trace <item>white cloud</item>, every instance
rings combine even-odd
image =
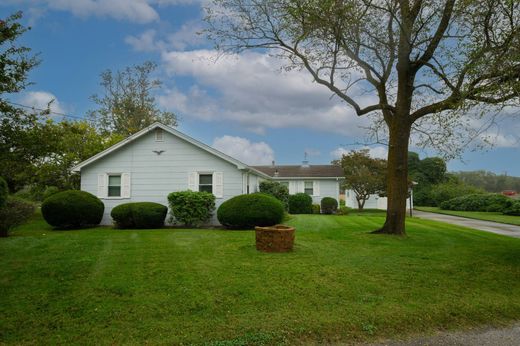
[[[369,152],[369,156],[373,158],[386,159],[388,155],[388,151],[387,147],[383,146],[379,146],[371,147],[365,146],[354,150],[367,149]],[[344,155],[346,155],[352,151],[342,147],[338,147],[330,153],[331,157],[334,159],[339,159]]]
[[[156,31],[152,29],[145,31],[138,36],[134,36],[130,35],[125,38],[125,42],[131,46],[135,51],[142,52],[149,52],[154,51],[160,49],[160,47],[156,41],[155,42]]]
[[[172,33],[160,35],[157,31],[152,29],[147,30],[136,36],[130,35],[125,38],[125,42],[131,46],[136,51],[152,52],[155,51],[165,52],[170,49],[183,51],[188,48],[193,48],[201,45],[205,42],[203,37],[199,33],[203,29],[200,21],[190,21],[183,24],[178,31]]]
[[[50,111],[58,113],[63,113],[65,112],[62,104],[58,100],[56,96],[49,92],[43,91],[31,91],[29,92],[25,92],[18,101],[20,103],[24,105],[40,109],[46,109],[49,103],[49,102],[53,101],[50,105]]]
[[[162,57],[167,73],[172,76],[186,76],[193,77],[197,83],[185,95],[181,110],[169,97],[179,98],[179,90],[170,91],[158,100],[162,106],[181,111],[185,116],[195,117],[209,121],[232,121],[245,128],[261,134],[267,128],[285,128],[292,127],[309,128],[320,131],[339,133],[345,135],[358,135],[364,131],[359,128],[368,124],[369,119],[357,117],[352,109],[337,99],[331,99],[331,92],[324,87],[313,83],[308,73],[303,71],[286,72],[281,70],[282,62],[275,57],[255,52],[246,52],[239,55],[220,55],[214,50],[195,50],[182,52],[178,51],[163,52]],[[374,102],[373,96],[361,96],[357,99],[364,105]]]
[[[225,136],[215,138],[212,146],[216,149],[247,164],[254,165],[263,165],[270,164],[274,159],[274,151],[266,142],[252,142],[245,138],[225,135]]]

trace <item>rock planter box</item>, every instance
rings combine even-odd
[[[256,243],[256,249],[260,251],[269,252],[287,252],[292,251],[295,237],[295,228],[283,225],[273,225],[275,226],[263,227],[255,227]]]

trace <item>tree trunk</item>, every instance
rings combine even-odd
[[[388,198],[386,220],[382,228],[372,233],[378,233],[398,235],[405,235],[406,201],[408,194],[408,149],[411,126],[403,122],[396,121],[389,126],[389,146],[387,180],[387,194]]]
[[[358,209],[359,211],[363,211],[364,206],[365,202],[365,199],[361,199],[357,198],[358,205]]]

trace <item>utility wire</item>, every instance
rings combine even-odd
[[[37,107],[25,105],[18,103],[6,100],[3,100],[3,101],[12,105],[18,106],[21,107],[45,112],[48,111],[49,113],[61,116],[75,119],[86,120],[84,117],[77,116],[65,114],[63,113],[52,111],[48,109],[37,108]]]

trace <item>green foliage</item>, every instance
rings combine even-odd
[[[49,197],[61,191],[60,190],[58,187],[54,186],[49,186],[47,187],[46,187],[43,193],[42,197],[43,199],[41,200],[44,200]]]
[[[215,208],[215,197],[213,194],[206,192],[199,192],[187,190],[188,191],[173,192],[168,195],[168,199],[171,212],[170,222],[174,223],[179,223],[191,227],[199,226],[210,220]]]
[[[485,192],[481,190],[472,186],[461,183],[453,182],[448,182],[432,186],[430,191],[430,195],[435,204],[432,206],[440,206],[443,202],[454,198],[463,196],[467,195],[480,194]]]
[[[0,207],[1,209],[6,202],[9,192],[7,184],[3,178],[1,176],[0,178]]]
[[[318,204],[312,204],[312,214],[321,214],[321,206]]]
[[[0,237],[6,237],[9,235],[9,231],[13,228],[24,223],[34,214],[35,208],[34,204],[19,198],[13,197],[8,197],[5,202],[4,206],[0,208]]]
[[[339,202],[339,206],[341,207],[346,206],[346,201],[344,199],[340,199]]]
[[[414,204],[418,206],[437,206],[438,204],[435,197],[434,197],[436,186],[442,184],[449,182],[446,165],[445,161],[441,158],[437,157],[428,157],[421,160],[418,154],[413,152],[409,152],[408,161],[410,180],[418,184],[413,187],[414,191]],[[441,187],[439,191],[455,190],[455,188],[451,185]],[[446,199],[440,195],[438,195],[441,201]]]
[[[337,200],[331,197],[323,197],[321,201],[321,209],[323,214],[332,214],[336,212],[338,208],[338,204]]]
[[[277,224],[283,220],[284,214],[284,207],[282,202],[270,195],[258,193],[250,194],[236,196],[222,203],[217,212],[217,218],[221,224],[228,228],[235,229],[249,229],[258,226],[269,226]]]
[[[262,181],[259,186],[260,192],[271,195],[279,200],[283,203],[285,210],[288,210],[288,206],[289,192],[288,187],[278,182],[272,181]]]
[[[312,205],[312,197],[304,193],[297,193],[289,196],[289,214],[313,214]]]
[[[148,202],[137,202],[133,203],[129,203],[121,204],[113,208],[111,212],[111,216],[115,222],[116,227],[120,228],[129,229],[135,228],[140,229],[144,229],[159,228],[164,226],[164,222],[167,214],[168,208],[158,203]]]
[[[512,190],[520,192],[520,177],[510,176],[506,174],[502,174],[498,175],[492,172],[481,170],[477,171],[459,172],[453,173],[453,174],[464,183],[471,185],[489,192],[499,193],[505,190]]]
[[[339,207],[339,208],[336,213],[338,215],[348,215],[350,213],[352,209],[348,207],[344,206],[343,206]]]
[[[76,229],[91,226],[98,225],[101,221],[104,211],[104,204],[99,198],[85,191],[71,190],[67,190],[52,195],[43,201],[41,208],[42,214],[47,223],[56,228],[61,229]]]
[[[520,202],[519,200],[515,200],[511,205],[503,210],[503,214],[513,216],[520,216]]]
[[[335,163],[341,165],[344,171],[345,177],[344,187],[353,190],[360,210],[363,209],[366,200],[373,194],[380,194],[385,193],[386,187],[387,165],[386,160],[371,158],[367,149],[356,151],[352,151],[342,157],[340,161],[335,161]]]
[[[513,200],[500,194],[474,194],[457,197],[439,204],[441,209],[461,211],[470,211],[493,212],[502,212],[510,208],[513,203]]]
[[[158,121],[164,124],[174,126],[178,125],[175,113],[159,110],[152,90],[159,88],[162,84],[160,80],[151,78],[157,66],[154,62],[147,61],[140,65],[128,66],[122,71],[113,72],[109,70],[102,72],[100,85],[105,89],[102,96],[94,95],[90,98],[100,107],[96,110],[90,112],[90,116],[96,123],[98,128],[105,134],[117,133],[126,137]]]

